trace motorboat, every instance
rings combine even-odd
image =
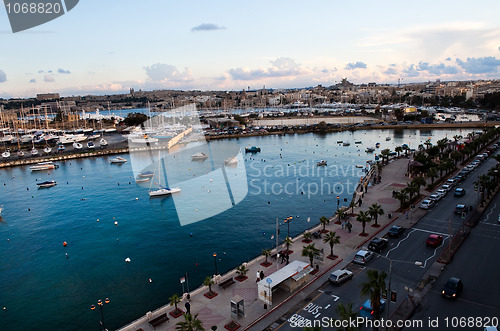
[[[364,166],[362,165],[357,165],[354,167],[359,168],[364,168]]]
[[[179,188],[160,188],[158,189],[153,191],[149,191],[149,196],[152,197],[162,196],[169,195],[180,192],[182,190]]]
[[[32,156],[34,156],[38,155],[38,150],[37,149],[33,147],[30,153],[31,153]]]
[[[10,150],[7,149],[7,150],[2,153],[2,157],[5,158],[9,158],[11,155]]]
[[[344,141],[343,146],[350,146],[350,142],[345,142]]]
[[[317,166],[327,166],[327,162],[326,160],[322,160],[317,162]]]
[[[103,138],[101,138],[99,142],[100,146],[106,146],[108,145],[107,141]]]
[[[380,143],[378,141],[375,145],[376,148],[379,148],[380,147]]]
[[[245,152],[248,153],[256,153],[261,151],[260,147],[253,146],[249,148],[245,148]]]
[[[391,139],[391,137],[386,137],[386,141],[390,141]]]
[[[57,152],[58,151],[59,152],[60,151],[64,151],[65,150],[65,146],[62,144],[58,144]]]
[[[234,165],[238,163],[238,159],[237,156],[233,156],[235,157],[230,157],[226,159],[225,159],[224,163],[226,164],[224,165]]]
[[[42,162],[30,167],[30,170],[33,171],[49,170],[58,168],[60,166],[56,164],[55,165],[52,161],[48,161],[46,162]]]
[[[117,157],[112,159],[111,158],[110,163],[115,164],[119,164],[126,163],[127,161],[127,160],[121,157]]]
[[[49,154],[51,153],[52,149],[52,148],[47,146],[47,148],[46,146],[43,150],[44,153]]]
[[[22,157],[26,154],[21,150],[20,149],[17,153],[18,158],[19,157]]]
[[[151,179],[149,178],[137,178],[135,179],[136,183],[140,183],[149,181]]]
[[[154,176],[154,172],[150,171],[147,171],[139,173],[137,177],[140,178],[150,178]]]
[[[362,144],[362,141],[355,141],[355,144]]]
[[[204,153],[200,152],[199,152],[197,153],[196,153],[192,155],[191,156],[192,160],[203,160],[209,157],[208,156],[208,155]]]
[[[89,141],[88,143],[87,141],[87,148],[90,149],[94,149],[95,147],[95,143],[94,145],[93,141]]]
[[[38,183],[37,182],[38,188],[47,188],[52,187],[58,184],[54,181],[44,181],[46,182]]]
[[[73,145],[74,148],[77,149],[82,149],[83,147],[83,145],[82,144],[78,142],[74,142]]]
[[[3,205],[0,205],[0,216],[1,216],[3,209]]]
[[[370,153],[374,152],[375,150],[376,149],[372,147],[368,147],[365,151],[365,152]]]

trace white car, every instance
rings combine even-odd
[[[442,185],[441,189],[446,190],[444,191],[448,192],[450,191],[452,187],[450,185],[446,184]]]
[[[435,202],[439,201],[442,197],[440,194],[434,193],[436,194],[431,194],[429,197],[429,199]]]
[[[454,179],[449,179],[447,180],[446,181],[446,185],[449,185],[451,187],[455,186],[457,183],[458,182]]]
[[[373,258],[373,254],[371,251],[365,250],[361,250],[357,252],[353,260],[354,263],[357,263],[362,265],[366,265],[367,262]]]
[[[437,194],[441,196],[441,198],[445,196],[447,192],[447,191],[443,189],[439,189],[436,191],[436,195]]]
[[[353,278],[353,274],[351,271],[344,269],[338,269],[330,274],[329,279],[329,281],[336,285],[340,285],[348,280]]]
[[[422,209],[428,210],[429,209],[433,207],[435,203],[434,202],[434,201],[427,199],[422,201],[419,207]]]

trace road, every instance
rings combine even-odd
[[[397,293],[397,304],[389,304],[382,313],[382,318],[387,318],[393,311],[418,284],[449,242],[452,234],[463,227],[464,220],[461,215],[454,213],[455,206],[459,203],[476,206],[479,199],[479,193],[474,191],[474,183],[480,175],[485,173],[497,163],[491,156],[483,162],[462,182],[456,186],[466,189],[466,194],[462,197],[453,197],[454,188],[423,217],[399,239],[390,239],[390,246],[368,263],[367,267],[385,271],[390,277],[390,288]],[[496,252],[500,238],[500,225],[496,225],[497,219],[496,215],[500,214],[500,199],[497,204],[493,203],[490,209],[483,215],[490,215],[476,227],[474,236],[465,241],[471,252],[462,253],[462,248],[452,265],[469,271],[459,271],[467,289],[464,293],[463,306],[456,312],[456,316],[499,316],[500,294],[489,295],[493,292],[500,293],[500,283],[496,281],[491,288],[485,288],[483,284],[492,284],[496,278],[498,261]],[[338,317],[336,308],[341,301],[345,305],[353,302],[353,310],[357,311],[366,299],[360,295],[361,284],[367,280],[366,268],[357,266],[352,263],[345,268],[355,272],[355,278],[339,287],[326,283],[308,298],[294,307],[271,326],[272,330],[297,330],[296,323],[325,319],[331,319]],[[426,298],[426,304],[416,319],[435,315],[440,318],[453,315],[449,303],[440,297],[440,290],[453,271],[453,266],[445,271]],[[433,233],[443,235],[444,239],[443,244],[436,248],[426,247],[425,242],[428,236]],[[475,282],[478,291],[473,291],[469,284]],[[486,272],[477,272],[477,270],[489,270]],[[492,299],[480,299],[488,296]],[[490,263],[489,269],[484,265]],[[476,250],[478,245],[482,248]],[[483,280],[478,282],[473,279]]]

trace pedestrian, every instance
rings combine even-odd
[[[187,302],[185,304],[186,311],[186,315],[190,315],[191,314],[190,311],[190,304],[191,303]]]
[[[263,271],[260,271],[260,279],[263,280],[265,276]]]
[[[378,175],[378,181],[380,184],[381,180],[381,175]]]
[[[256,276],[256,282],[259,282],[260,278],[260,271],[257,271]]]
[[[289,263],[289,256],[287,253],[286,258],[286,265],[290,264]]]
[[[349,221],[347,225],[348,231],[350,233],[351,233],[352,227],[352,225]]]
[[[359,199],[358,201],[358,205],[361,206],[362,204],[362,199]]]
[[[345,222],[342,222],[341,227],[343,230],[345,226]]]

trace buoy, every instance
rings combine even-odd
[[[99,222],[99,219],[97,219],[97,222]]]
[[[130,263],[131,261],[131,259],[127,257],[125,260],[125,262]]]
[[[198,209],[196,209],[196,212],[198,212]]]
[[[65,254],[66,258],[68,258],[68,253]]]
[[[152,283],[152,279],[150,278],[149,277],[149,282]]]
[[[212,179],[210,179],[210,182],[212,182]]]
[[[63,243],[64,248],[65,247],[67,246],[67,242],[65,240]]]
[[[138,200],[138,197],[136,197],[135,200]]]
[[[118,225],[118,222],[116,221],[113,223],[116,225]]]

